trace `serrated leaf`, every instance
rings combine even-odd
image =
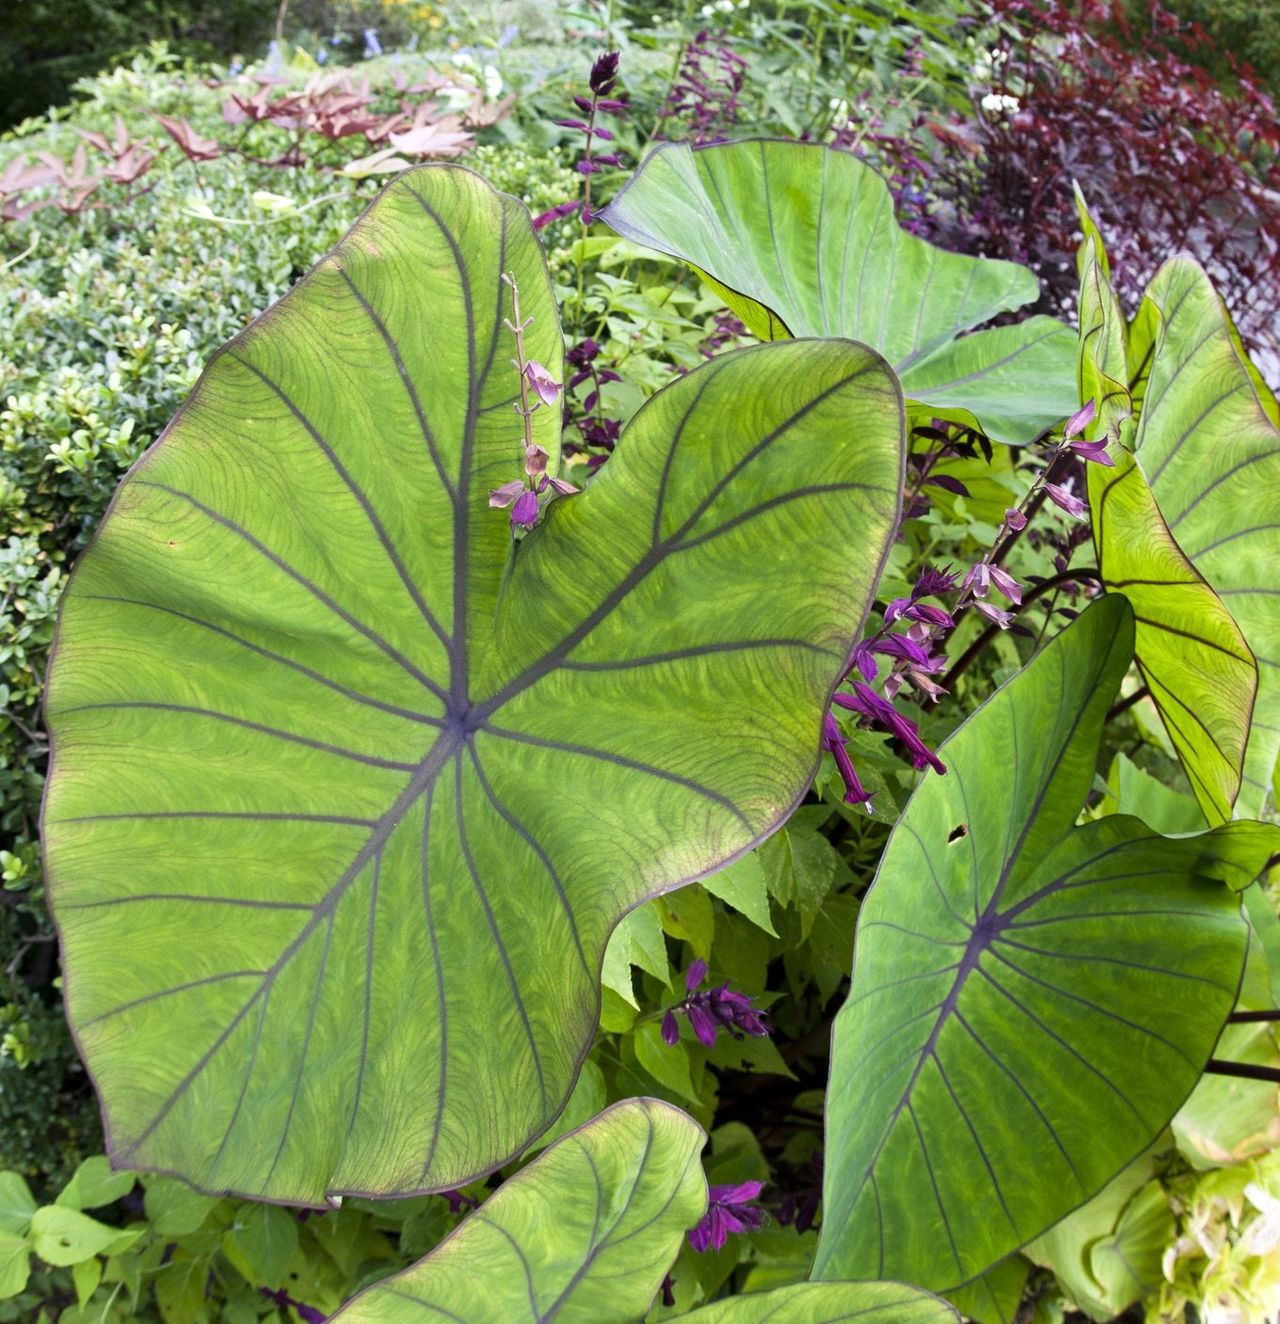
[[[274,1205],[258,1205],[251,1208],[228,1234],[238,1250],[255,1272],[249,1278],[272,1289],[282,1285],[299,1243],[298,1225],[295,1215],[290,1211]]]
[[[638,1009],[631,967],[635,965],[665,982],[669,982],[669,966],[660,920],[655,908],[647,904],[636,908],[622,918],[609,938],[604,957],[601,976],[603,984]]]
[[[758,852],[751,852],[725,869],[702,880],[703,887],[752,921],[759,928],[776,937],[770,910],[768,885]]]
[[[131,1173],[113,1171],[107,1158],[97,1154],[82,1162],[69,1182],[57,1196],[55,1203],[68,1208],[80,1210],[99,1208],[120,1199],[132,1189],[137,1177]]]
[[[640,900],[714,871],[776,829],[812,780],[822,711],[865,616],[899,504],[904,420],[898,386],[880,357],[844,341],[792,341],[738,351],[694,369],[647,402],[585,493],[557,501],[515,554],[506,513],[489,509],[488,492],[521,474],[506,271],[520,286],[526,353],[561,378],[561,343],[549,279],[526,210],[465,170],[434,165],[391,184],[333,254],[217,356],[175,421],[126,482],[64,597],[47,703],[56,747],[44,822],[50,896],[62,936],[70,1017],[105,1104],[116,1162],[178,1173],[204,1189],[319,1205],[327,1194],[452,1188],[516,1156],[560,1112],[597,1023],[600,961],[613,924]],[[535,413],[532,432],[557,472],[559,409]]]
[[[1194,837],[1162,838],[1135,819],[1116,814],[1076,827],[1080,807],[1091,788],[1104,719],[1133,655],[1133,614],[1124,599],[1109,595],[1089,608],[960,727],[944,746],[949,775],[923,781],[892,835],[859,916],[851,996],[837,1017],[828,1100],[824,1217],[815,1277],[895,1277],[942,1291],[968,1282],[1087,1200],[1161,1132],[1201,1074],[1236,995],[1248,940],[1237,896],[1280,846],[1280,827],[1237,822]]]
[[[663,144],[650,153],[632,179],[598,216],[621,235],[692,264],[754,333],[764,338],[843,335],[878,348],[895,367],[907,395],[937,415],[979,425],[994,438],[1011,443],[1027,443],[1075,409],[1074,342],[1070,329],[1048,317],[1034,317],[1020,324],[962,334],[997,315],[1035,301],[1039,292],[1034,274],[1017,264],[947,253],[897,226],[889,189],[876,171],[847,152],[814,143],[757,140],[692,147],[686,143]]]
[[[362,1292],[332,1318],[345,1324],[396,1324],[429,1318],[464,1319],[470,1324],[509,1324],[516,1320],[638,1321],[646,1311],[684,1235],[705,1209],[706,1190],[698,1159],[706,1135],[682,1112],[656,1100],[632,1100],[617,1104],[552,1147],[509,1180],[422,1262]]]
[[[25,1235],[30,1225],[31,1218],[38,1206],[25,1178],[19,1173],[12,1171],[0,1171],[0,1231],[20,1237]]]

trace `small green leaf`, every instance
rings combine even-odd
[[[50,1204],[39,1208],[33,1216],[31,1224],[31,1245],[35,1253],[48,1264],[63,1267],[74,1265],[97,1255],[120,1254],[143,1235],[143,1230],[124,1231],[101,1223],[76,1210]]]
[[[9,1233],[20,1237],[26,1234],[37,1204],[24,1177],[13,1171],[0,1171],[0,1232]]]
[[[722,1300],[677,1318],[689,1324],[784,1324],[836,1324],[856,1318],[860,1324],[959,1324],[959,1316],[949,1304],[926,1292],[902,1284],[869,1281],[853,1283],[807,1283]]]
[[[652,904],[646,903],[629,912],[614,929],[605,952],[601,978],[604,986],[611,989],[637,1009],[639,1005],[635,998],[631,966],[638,966],[665,983],[669,983],[669,964],[658,912]]]
[[[659,898],[657,904],[663,930],[672,936],[689,943],[695,956],[707,960],[711,957],[715,926],[714,909],[707,894],[698,886]]]
[[[92,1156],[81,1163],[70,1181],[57,1197],[56,1204],[76,1210],[95,1209],[112,1203],[126,1195],[133,1188],[137,1175],[127,1172],[114,1172],[105,1156]]]
[[[278,1206],[257,1205],[250,1208],[246,1216],[229,1233],[231,1240],[255,1271],[254,1278],[267,1287],[276,1288],[282,1285],[299,1243],[298,1223],[293,1213]]]
[[[145,1209],[149,1220],[156,1233],[163,1236],[185,1236],[198,1230],[218,1203],[217,1199],[194,1190],[187,1184],[174,1178],[161,1177],[149,1181],[145,1196]]]
[[[84,1307],[92,1296],[102,1279],[103,1270],[102,1261],[96,1257],[79,1262],[72,1267],[72,1280],[80,1307]]]
[[[649,1021],[638,1026],[634,1033],[633,1042],[636,1060],[653,1079],[679,1097],[695,1104],[703,1102],[692,1080],[688,1045],[682,1040],[673,1045],[668,1045],[662,1040],[659,1022]]]
[[[701,883],[705,889],[744,915],[768,934],[777,936],[770,910],[768,885],[758,851],[751,852],[725,869],[704,879]]]
[[[806,939],[835,879],[840,859],[828,840],[816,830],[799,823],[793,823],[778,833],[759,850],[771,894],[781,902],[796,909],[801,919],[801,939]]]
[[[616,1105],[555,1144],[508,1181],[422,1262],[362,1292],[332,1318],[345,1324],[413,1324],[422,1319],[466,1320],[468,1324],[511,1324],[516,1320],[638,1321],[650,1305],[686,1231],[703,1214],[707,1193],[698,1158],[706,1136],[688,1116],[656,1100],[633,1099]]]
[[[6,1299],[17,1295],[25,1289],[30,1275],[30,1260],[31,1248],[27,1239],[0,1229],[0,1299]]]

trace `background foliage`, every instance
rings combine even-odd
[[[167,423],[210,353],[282,292],[340,235],[381,181],[342,169],[374,149],[364,138],[302,134],[300,160],[275,167],[292,138],[270,124],[249,131],[223,118],[227,92],[256,90],[222,64],[238,54],[294,92],[325,67],[352,60],[387,112],[432,68],[495,105],[515,92],[509,114],[473,129],[464,161],[543,216],[581,197],[582,134],[557,123],[586,92],[590,53],[619,48],[624,112],[609,120],[618,161],[590,176],[597,201],[609,198],[654,135],[702,140],[761,132],[833,140],[882,169],[903,222],[943,246],[1030,261],[1045,282],[1045,309],[1070,317],[1074,290],[1072,176],[1093,201],[1105,196],[1121,291],[1136,292],[1175,242],[1187,242],[1214,270],[1245,334],[1263,350],[1276,306],[1276,144],[1261,91],[1235,78],[1228,51],[1273,70],[1271,11],[1237,20],[1230,6],[1173,5],[1211,28],[1209,44],[1142,14],[1144,37],[1123,36],[1098,8],[896,3],[586,5],[551,18],[543,6],[293,5],[286,48],[264,57],[276,7],[157,2],[153,5],[22,6],[0,44],[0,84],[14,89],[0,168],[44,150],[71,164],[83,128],[111,136],[117,116],[159,159],[135,184],[107,182],[72,215],[52,206],[0,226],[0,704],[8,721],[0,736],[0,996],[0,1289],[0,1319],[226,1321],[319,1318],[361,1286],[427,1252],[487,1190],[373,1205],[354,1200],[319,1216],[196,1196],[170,1178],[114,1179],[105,1172],[96,1107],[63,1025],[53,933],[43,904],[35,828],[47,752],[37,704],[60,590],[122,473]],[[915,775],[883,734],[850,732],[874,812],[846,807],[829,757],[806,804],[763,849],[723,874],[632,913],[609,949],[600,1032],[560,1131],[619,1098],[645,1092],[677,1102],[712,1131],[705,1164],[711,1183],[765,1182],[762,1224],[701,1255],[685,1244],[673,1272],[676,1308],[803,1279],[814,1250],[829,1023],[848,988],[848,959],[860,898]],[[1181,1118],[1135,1181],[1110,1189],[1013,1267],[1014,1289],[1045,1322],[1074,1305],[1107,1320],[1142,1296],[1154,1319],[1183,1320],[1186,1302],[1262,1300],[1274,1290],[1279,1127],[1274,1086],[1236,1081],[1223,1097]],[[717,349],[745,342],[741,325],[683,269],[567,214],[543,228],[569,340],[583,363],[567,404],[582,463],[600,455],[646,396]],[[950,431],[915,438],[909,513],[880,595],[908,595],[920,565],[974,560],[1029,480],[1020,456]],[[1045,585],[1012,633],[997,632],[951,681],[954,703],[915,713],[931,746],[1082,604],[1087,580],[1067,573],[1084,536],[1052,507],[1016,546],[1009,566],[1023,583]],[[1140,702],[1107,728],[1114,794],[1190,797],[1153,711]],[[674,1048],[662,1038],[663,1011],[680,1005],[694,960],[768,1010],[773,1036],[697,1038],[685,1017]],[[1237,214],[1188,234],[1183,213],[1189,180],[1248,203],[1258,242],[1242,253]],[[1175,115],[1190,135],[1133,186],[1115,174],[1098,136],[1142,154]],[[175,115],[230,151],[192,162],[150,115]],[[70,1211],[41,1218],[74,1233],[60,1250],[30,1232],[36,1209]],[[74,77],[119,60],[45,118],[16,122],[66,98]],[[1238,1049],[1274,1065],[1277,1045],[1265,1026]],[[979,645],[984,625],[971,611],[957,634],[955,654]],[[1133,94],[1114,96],[1113,62],[1136,70]],[[47,183],[22,198],[70,195]]]

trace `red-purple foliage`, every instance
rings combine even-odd
[[[1018,260],[1034,268],[1046,287],[1041,310],[1060,313],[1073,308],[1076,285],[1074,254],[1078,237],[1071,185],[1078,181],[1107,239],[1117,285],[1132,304],[1161,262],[1175,251],[1189,251],[1209,270],[1250,349],[1261,350],[1273,374],[1280,362],[1280,133],[1273,104],[1247,70],[1240,69],[1232,86],[1222,88],[1198,67],[1170,54],[1163,40],[1173,31],[1187,44],[1209,40],[1151,0],[1148,23],[1139,28],[1126,20],[1123,5],[1096,0],[988,0],[992,26],[998,30],[989,81],[972,88],[975,123],[941,130],[972,137],[971,149],[946,152],[931,183],[944,208],[932,218],[932,237],[945,246]]]

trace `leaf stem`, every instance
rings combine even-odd
[[[1109,722],[1122,714],[1139,702],[1150,695],[1149,689],[1145,684],[1119,701],[1108,711],[1105,721]]]
[[[534,445],[531,420],[534,407],[530,405],[526,355],[524,349],[524,331],[533,319],[522,319],[521,315],[517,282],[511,274],[503,272],[500,279],[511,289],[513,315],[511,319],[504,319],[504,325],[513,333],[516,344],[516,359],[512,361],[519,374],[520,390],[520,404],[514,407],[523,419],[524,445],[526,452]]]
[[[1239,1078],[1265,1081],[1280,1084],[1280,1068],[1273,1068],[1258,1066],[1253,1064],[1227,1061],[1219,1059],[1210,1059],[1205,1068],[1205,1073]]]
[[[1280,1022],[1280,1010],[1269,1010],[1265,1011],[1244,1011],[1234,1012],[1227,1017],[1227,1023],[1234,1024]]]
[[[1016,615],[1044,595],[1064,583],[1079,579],[1090,580],[1101,584],[1101,574],[1094,568],[1069,569],[1044,580],[1028,589],[1024,594],[1022,603],[1013,607],[1012,611]],[[957,677],[963,673],[1001,631],[999,625],[991,624],[977,637],[944,675],[939,683],[945,689],[949,689]]]

